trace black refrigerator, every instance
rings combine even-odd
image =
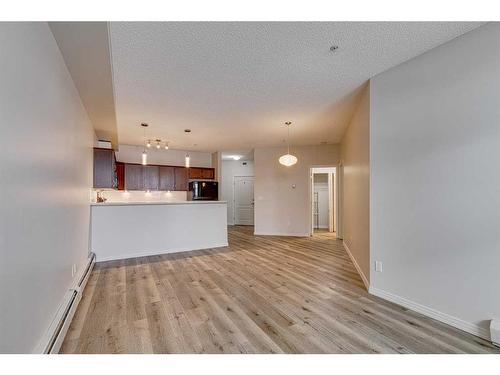
[[[218,200],[218,182],[214,181],[190,181],[188,187],[189,191],[188,192],[188,200]]]

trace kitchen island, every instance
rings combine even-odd
[[[226,201],[181,201],[179,202],[119,202],[91,203],[91,249],[96,255],[98,261],[105,261],[178,252],[227,246],[228,242],[227,233],[227,214]]]

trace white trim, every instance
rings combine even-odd
[[[328,194],[328,228],[329,232],[335,232],[334,214],[333,210],[335,205],[334,202],[335,197],[334,192],[334,183],[335,173],[328,173],[328,182],[327,186]]]
[[[376,296],[410,309],[428,317],[429,317],[459,329],[489,341],[490,337],[488,330],[476,324],[466,321],[431,308],[412,301],[386,291],[373,287],[369,287],[369,293]]]
[[[96,253],[97,262],[103,262],[107,261],[128,259],[149,256],[161,255],[174,253],[185,252],[210,249],[224,247],[228,247],[228,242],[224,242],[226,243],[209,245],[198,248],[174,248],[167,251],[163,250],[161,251],[146,251],[128,254],[126,255],[121,255],[113,256],[101,257]]]
[[[345,249],[353,264],[361,278],[364,284],[368,292],[370,288],[370,284],[368,280],[355,258],[346,244],[345,241],[342,241],[344,248]]]
[[[321,174],[336,173],[336,167],[335,165],[333,166],[315,167],[311,167],[313,175],[314,174]]]
[[[336,183],[335,188],[336,198],[335,202],[336,204],[335,208],[336,222],[335,227],[336,225],[336,235],[338,239],[343,239],[343,165],[341,160],[340,160],[337,167],[337,172],[335,176],[336,178]]]
[[[341,219],[337,214],[336,210],[339,205],[336,182],[337,178],[337,165],[331,166],[310,166],[309,173],[310,171],[309,194],[309,205],[310,213],[309,217],[310,223],[310,231],[307,236],[314,236],[314,210],[313,206],[314,202],[314,173],[324,173],[328,174],[328,202],[329,210],[328,217],[329,221],[328,226],[329,232],[336,232],[338,223]]]
[[[71,286],[65,294],[49,327],[37,346],[33,353],[42,354],[47,354],[58,353],[79,303],[91,272],[95,263],[95,255],[91,253],[84,266],[80,268],[78,275],[74,278]]]
[[[299,237],[310,237],[310,233],[290,233],[282,232],[284,233],[268,232],[258,232],[256,231],[255,230],[254,235],[267,236],[280,236]]]

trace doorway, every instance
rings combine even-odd
[[[233,194],[234,200],[234,211],[233,216],[235,225],[254,225],[254,176],[234,176],[234,190]]]
[[[312,167],[311,172],[311,235],[322,233],[336,236],[337,222],[337,210],[336,167]]]

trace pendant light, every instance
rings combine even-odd
[[[147,165],[147,154],[146,147],[150,147],[151,146],[151,142],[148,140],[146,145],[147,146],[143,148],[141,164],[143,165]],[[148,126],[148,124],[146,123],[141,123],[141,127],[143,127],[143,129],[144,141],[146,138],[146,129]]]
[[[168,142],[165,142],[165,147],[164,145],[165,150],[168,150],[169,148]]]
[[[159,149],[161,148],[161,139],[156,139],[156,148]]]
[[[297,163],[298,160],[296,156],[290,154],[289,140],[290,136],[290,129],[291,123],[292,122],[288,121],[284,123],[287,127],[287,154],[283,155],[279,158],[279,163],[285,166],[289,167]]]
[[[188,154],[186,154],[185,159],[185,166],[186,168],[190,168],[190,155]]]

